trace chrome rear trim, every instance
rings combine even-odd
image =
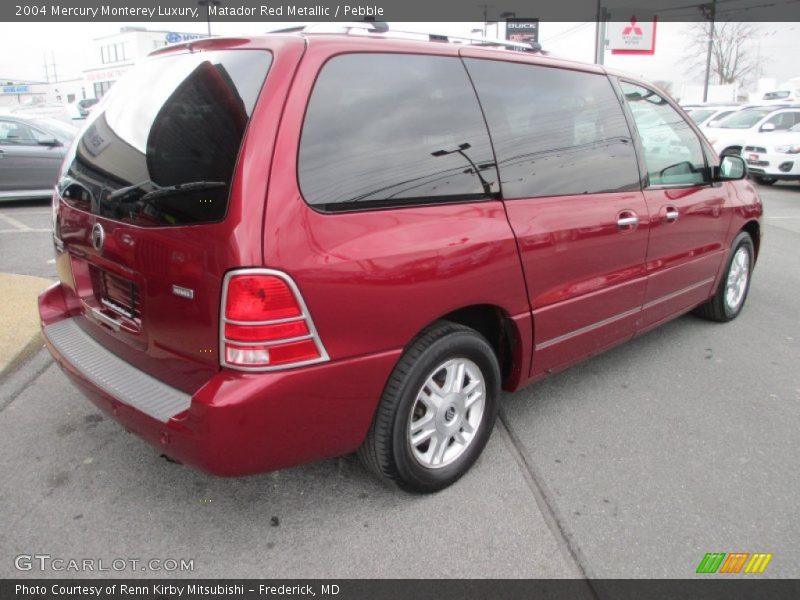
[[[161,422],[166,422],[172,417],[188,409],[191,404],[191,396],[164,383],[124,361],[102,346],[80,328],[73,317],[47,326],[43,330],[44,335],[65,361],[85,378],[93,384],[115,399]]]

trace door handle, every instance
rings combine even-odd
[[[618,227],[623,228],[631,228],[637,226],[639,221],[637,215],[630,213],[624,213],[619,216],[617,221]]]
[[[670,206],[666,207],[666,211],[664,215],[664,220],[668,223],[673,223],[679,219],[679,211],[674,207]]]

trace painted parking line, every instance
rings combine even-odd
[[[28,232],[33,229],[29,226],[6,214],[0,213],[0,219],[4,221],[9,225],[20,231]],[[0,231],[4,232],[7,230],[0,230]]]
[[[0,214],[25,215],[50,215],[53,213],[48,210],[17,210],[11,209],[6,211],[0,210]]]

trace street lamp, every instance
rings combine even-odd
[[[206,12],[208,32],[208,37],[211,37],[211,33],[210,6],[219,6],[222,0],[198,0],[197,4],[202,7],[206,7]]]
[[[461,155],[471,166],[473,171],[479,179],[482,185],[484,193],[487,195],[491,194],[491,184],[485,180],[476,164],[472,160],[464,151],[471,148],[471,144],[467,143],[463,143],[453,150],[448,150],[442,149],[432,152],[431,155],[435,157],[439,157],[457,153]]]

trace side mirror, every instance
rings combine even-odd
[[[770,132],[775,130],[777,126],[773,123],[766,123],[761,126],[760,131],[763,132]]]
[[[744,179],[747,174],[746,162],[740,156],[730,155],[724,155],[721,159],[720,165],[714,168],[714,181],[727,181]]]
[[[61,145],[59,141],[54,137],[49,137],[45,138],[40,138],[37,143],[42,146],[56,147]]]

